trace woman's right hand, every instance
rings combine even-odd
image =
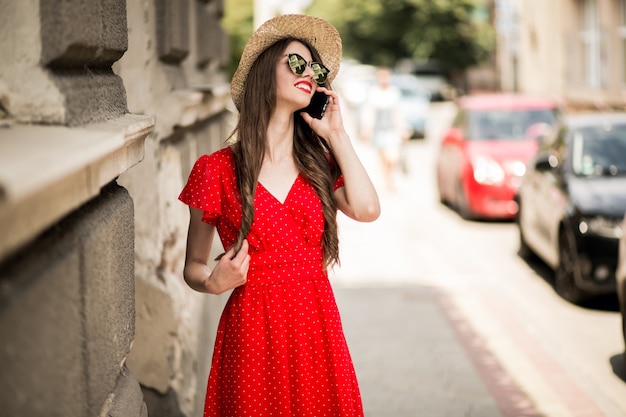
[[[190,220],[187,238],[187,246],[183,276],[186,283],[194,290],[206,293],[219,294],[244,284],[247,280],[250,257],[248,253],[249,247],[247,240],[244,241],[239,252],[234,257],[234,248],[229,249],[216,264],[212,271],[209,265],[210,254],[214,235],[216,230],[214,226],[202,221],[203,214],[202,210],[190,207]]]
[[[246,283],[250,260],[250,255],[248,254],[249,246],[247,240],[244,240],[241,248],[238,253],[234,256],[234,247],[232,247],[221,257],[211,273],[204,283],[207,292],[214,294],[220,294],[229,290],[233,289]]]

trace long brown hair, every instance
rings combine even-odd
[[[231,147],[234,153],[237,180],[242,202],[242,221],[235,245],[235,253],[239,250],[252,225],[254,214],[254,207],[253,203],[258,179],[266,149],[266,134],[270,117],[276,106],[276,64],[281,59],[289,43],[296,40],[306,45],[311,52],[314,61],[321,62],[321,58],[315,49],[302,40],[287,38],[279,41],[266,49],[254,62],[247,77],[238,122],[231,136],[238,138]],[[296,111],[294,115],[294,142],[293,146],[295,162],[300,172],[313,187],[321,200],[324,219],[323,247],[325,267],[339,263],[337,223],[337,204],[333,192],[334,182],[340,174],[338,167],[334,162],[332,151],[327,145],[324,139],[315,134]]]

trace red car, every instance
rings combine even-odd
[[[451,126],[443,136],[436,164],[436,176],[440,202],[456,209],[464,219],[497,219],[510,220],[514,219],[518,209],[515,199],[516,192],[526,169],[526,164],[538,149],[538,139],[546,126],[552,126],[560,116],[559,106],[555,100],[514,94],[480,94],[482,95],[465,96],[457,100],[457,113]]]

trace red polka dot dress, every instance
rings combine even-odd
[[[353,365],[344,336],[339,313],[322,259],[322,238],[324,223],[321,203],[315,191],[302,175],[297,176],[284,202],[279,201],[259,182],[254,200],[255,210],[254,220],[248,237],[251,259],[246,284],[233,290],[220,318],[207,388],[204,417],[363,417],[362,403]],[[224,247],[229,247],[234,243],[241,220],[241,205],[236,180],[232,149],[224,148],[210,155],[204,155],[198,159],[179,198],[186,204],[204,211],[203,221],[216,227]],[[335,187],[343,186],[341,177]]]

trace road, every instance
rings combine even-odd
[[[444,300],[453,314],[476,335],[489,357],[504,373],[491,379],[510,377],[539,415],[549,417],[626,417],[626,381],[620,319],[614,298],[608,297],[582,308],[562,300],[551,287],[551,273],[539,262],[528,263],[517,256],[518,235],[515,224],[507,222],[475,222],[462,220],[456,213],[438,202],[434,174],[434,160],[441,133],[451,120],[453,109],[450,103],[434,104],[427,139],[409,142],[405,152],[408,172],[396,175],[396,192],[385,192],[381,186],[376,157],[368,146],[357,143],[358,152],[380,191],[382,215],[375,223],[360,224],[341,216],[339,220],[342,265],[332,275],[349,343],[368,331],[380,334],[381,338],[368,347],[356,345],[354,356],[357,373],[364,376],[361,381],[365,407],[371,411],[368,417],[471,415],[486,417],[490,413],[441,411],[405,406],[403,411],[385,415],[384,408],[401,410],[403,398],[419,398],[427,400],[443,393],[430,392],[424,377],[433,374],[432,369],[411,365],[413,358],[401,357],[403,351],[393,349],[400,344],[411,344],[421,356],[440,348],[440,339],[429,338],[428,333],[437,323],[424,324],[428,313],[428,304],[435,296]],[[396,320],[414,321],[416,331],[409,334],[389,334]],[[445,370],[452,391],[456,378],[467,373],[452,359],[449,365],[460,368]],[[408,382],[394,386],[399,395],[372,395],[383,390],[385,380]],[[398,360],[385,362],[368,356],[385,349]],[[406,312],[393,306],[406,301]],[[447,353],[449,358],[464,354],[455,351]],[[468,341],[457,337],[459,348]]]

